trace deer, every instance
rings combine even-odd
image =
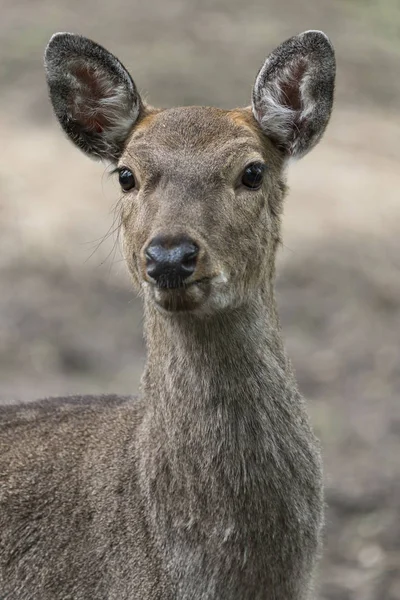
[[[320,141],[329,120],[334,97],[335,59],[332,45],[325,33],[311,30],[282,42],[267,58],[256,77],[249,107],[229,110],[200,106],[157,109],[143,101],[131,76],[119,60],[100,45],[80,35],[59,32],[52,37],[45,52],[45,68],[51,103],[58,121],[72,142],[90,157],[112,164],[121,188],[120,210],[123,252],[134,286],[143,301],[147,356],[139,396],[71,396],[0,407],[0,598],[11,600],[309,600],[315,593],[315,572],[322,550],[324,499],[321,449],[285,350],[275,298],[275,260],[281,241],[281,222],[289,162],[303,157]]]

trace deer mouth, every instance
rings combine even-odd
[[[210,281],[210,277],[203,277],[203,278],[189,282],[185,281],[186,280],[178,279],[174,280],[168,279],[158,281],[155,287],[159,289],[165,289],[174,291],[175,290],[185,290],[191,287],[203,284]]]
[[[175,312],[192,311],[198,309],[207,299],[211,290],[211,278],[207,277],[202,278],[191,282],[179,282],[179,285],[172,285],[173,281],[169,281],[167,285],[163,285],[162,282],[148,286],[152,299],[158,307],[168,312]]]

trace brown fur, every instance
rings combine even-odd
[[[132,171],[136,184],[121,197],[121,218],[125,256],[135,286],[144,301],[147,359],[140,398],[88,397],[53,399],[26,406],[0,407],[0,597],[17,600],[309,600],[312,593],[312,577],[319,550],[323,517],[322,471],[320,453],[282,343],[274,293],[275,258],[279,242],[287,156],[280,146],[267,137],[251,109],[227,111],[215,108],[190,107],[156,110],[144,106],[131,79],[114,56],[87,39],[63,34],[51,40],[46,58],[53,104],[63,126],[76,144],[94,156],[118,157],[118,168]],[[171,240],[184,235],[199,247],[195,268],[182,286],[156,286],[147,269],[146,248],[160,234]],[[98,98],[98,89],[112,90],[121,83],[122,113],[127,126],[124,139],[114,109]],[[100,78],[100,85],[64,79],[66,58],[74,72],[76,56],[89,62],[86,72]],[[261,188],[251,190],[241,181],[246,167],[257,161],[267,165]],[[79,117],[87,122],[72,122],[70,97],[65,107],[65,84],[78,96]],[[286,44],[310,43],[327,44],[314,32]],[[92,130],[93,101],[98,119],[110,125],[100,132]]]

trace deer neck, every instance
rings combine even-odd
[[[231,311],[227,311],[207,319],[200,319],[187,314],[161,315],[152,306],[147,306],[145,312],[145,329],[148,348],[148,358],[142,382],[142,386],[152,424],[151,430],[157,429],[157,435],[168,439],[170,448],[188,447],[200,453],[233,437],[246,442],[245,428],[258,431],[261,421],[265,422],[265,415],[274,410],[274,406],[281,395],[283,403],[288,393],[288,380],[292,380],[290,367],[285,356],[274,303],[255,302]]]

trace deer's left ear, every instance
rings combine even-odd
[[[335,59],[333,47],[325,34],[318,31],[307,31],[284,42],[267,58],[257,76],[253,90],[252,105],[254,115],[264,133],[290,158],[301,158],[320,140],[329,120],[333,102],[335,74]]]

